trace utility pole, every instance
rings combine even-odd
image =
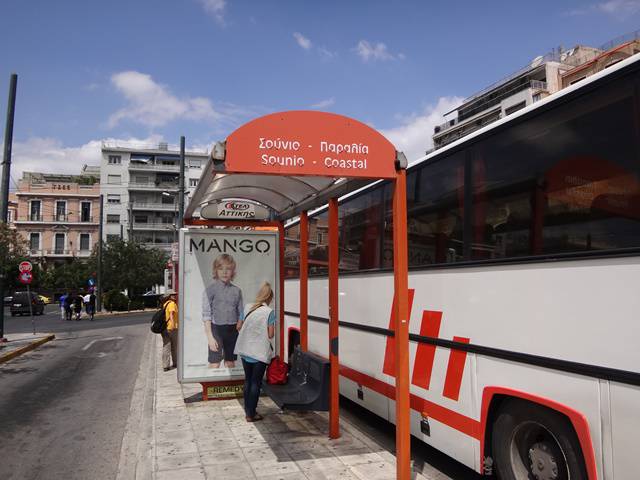
[[[177,228],[183,228],[184,207],[185,185],[185,137],[181,135],[180,140],[180,164],[179,187],[179,196],[178,194],[179,209],[177,223]]]
[[[102,279],[102,271],[103,239],[103,194],[101,194],[100,197],[99,230],[98,251],[97,278],[97,284],[96,307],[97,311],[102,311],[102,292],[103,288]]]
[[[133,238],[133,213],[132,206],[133,204],[131,200],[129,202],[129,231],[128,242],[131,242]]]
[[[9,182],[10,178],[11,154],[12,147],[13,129],[17,83],[17,74],[13,73],[10,78],[9,97],[7,108],[7,112],[4,145],[4,152],[2,164],[2,175],[0,187],[0,221],[7,223],[8,211]],[[0,342],[7,341],[4,337],[4,305],[0,309]],[[3,299],[5,295],[5,282],[4,273],[0,271],[0,299]]]

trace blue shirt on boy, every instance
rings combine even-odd
[[[203,322],[211,322],[217,325],[235,325],[239,320],[243,319],[244,311],[241,289],[231,283],[226,283],[216,278],[212,284],[207,287],[203,293],[202,306],[202,318]]]

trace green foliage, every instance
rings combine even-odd
[[[139,298],[130,301],[129,308],[132,310],[143,310],[145,306],[143,300]]]
[[[99,182],[99,178],[98,178],[94,176],[73,176],[73,181],[81,185],[93,185]]]
[[[42,271],[42,277],[40,283],[41,287],[47,290],[51,291],[63,289],[67,291],[81,290],[87,288],[87,282],[95,270],[91,262],[87,262],[78,259],[74,259],[69,262],[56,265],[49,265],[46,269]]]
[[[26,259],[27,249],[27,242],[18,234],[16,230],[10,229],[6,223],[0,221],[0,281],[4,279],[7,287],[20,285],[17,280],[18,274],[18,264],[22,261]]]
[[[103,299],[105,308],[110,311],[125,311],[129,309],[129,300],[126,295],[117,290],[110,290],[104,295]]]
[[[127,289],[129,296],[133,297],[136,293],[144,293],[157,284],[164,283],[164,271],[168,258],[168,254],[160,250],[146,247],[136,242],[128,242],[117,239],[105,244],[103,248],[103,291]]]

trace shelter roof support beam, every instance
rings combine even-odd
[[[330,320],[329,325],[329,346],[330,368],[330,419],[329,438],[335,439],[340,437],[339,418],[339,307],[338,276],[339,262],[338,239],[338,199],[336,197],[329,199],[329,316]]]
[[[397,469],[396,478],[403,480],[410,480],[411,476],[410,449],[410,402],[409,379],[409,329],[408,306],[408,274],[407,221],[406,186],[406,171],[402,169],[398,171],[394,187],[393,202],[394,275],[395,297],[396,310],[395,315],[395,356],[396,398],[395,406],[396,410],[396,443]]]
[[[308,350],[308,242],[309,238],[308,223],[308,211],[303,211],[300,215],[300,224],[299,222],[300,233],[299,237],[300,241],[300,246],[299,250],[300,258],[299,266],[300,296],[300,334],[301,348],[304,352]]]

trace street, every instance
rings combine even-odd
[[[0,444],[2,479],[45,479],[54,478],[77,479],[111,479],[116,477],[124,429],[129,413],[132,392],[148,331],[148,322],[151,312],[115,316],[97,317],[92,323],[87,319],[69,322],[61,320],[58,305],[48,305],[44,315],[36,317],[37,332],[55,332],[55,340],[0,366],[0,422],[2,433]],[[7,333],[32,332],[30,316],[12,317],[5,315],[5,329]]]

